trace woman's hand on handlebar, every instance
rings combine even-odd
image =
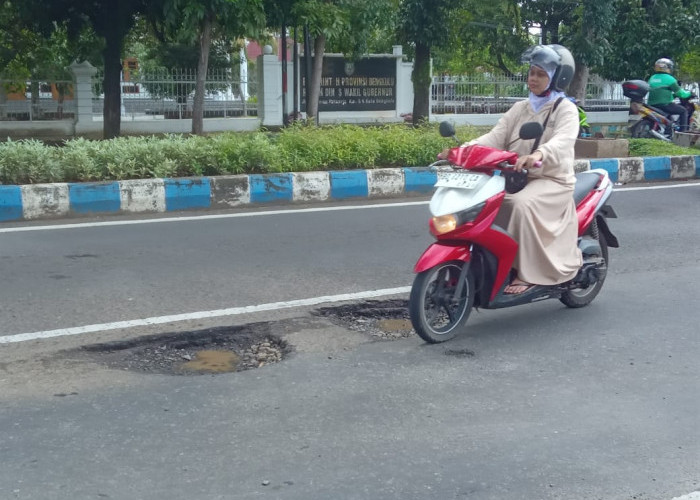
[[[519,172],[525,169],[529,169],[535,167],[539,167],[542,161],[543,155],[540,151],[536,151],[531,154],[519,157],[516,162],[513,168]]]
[[[437,154],[437,159],[440,160],[446,160],[448,157],[448,153],[449,155],[450,148],[445,148],[444,150]]]

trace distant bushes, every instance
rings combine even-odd
[[[326,170],[367,169],[382,167],[425,166],[433,162],[437,153],[455,142],[440,136],[435,124],[416,128],[401,124],[365,127],[350,125],[318,127],[293,126],[278,132],[223,133],[207,136],[172,135],[161,137],[126,137],[103,141],[80,139],[69,140],[59,146],[48,146],[37,140],[9,141],[0,144],[0,184],[13,184],[100,181],[132,179]],[[640,151],[652,150],[657,154],[693,154],[697,152],[658,141],[640,143]],[[474,127],[459,127],[457,136],[465,141],[477,136],[481,131]],[[635,149],[636,139],[631,144],[631,154],[642,156]],[[674,149],[675,153],[660,152]]]

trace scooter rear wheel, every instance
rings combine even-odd
[[[425,341],[431,343],[439,343],[449,340],[459,333],[469,317],[474,299],[474,279],[471,270],[468,271],[461,293],[457,298],[457,287],[462,270],[466,263],[461,261],[453,261],[440,264],[432,268],[417,274],[414,280],[409,301],[409,311],[412,324],[417,334]]]
[[[573,308],[578,308],[583,307],[589,304],[593,301],[600,291],[606,278],[609,261],[609,256],[607,243],[604,234],[598,230],[596,221],[592,225],[592,230],[588,237],[593,237],[597,239],[601,249],[601,253],[605,263],[605,271],[602,275],[598,276],[598,280],[594,284],[590,285],[586,288],[581,288],[569,290],[561,295],[560,301],[568,307]]]
[[[651,133],[652,125],[648,120],[641,120],[635,124],[631,130],[631,134],[633,138],[654,138],[653,134]]]

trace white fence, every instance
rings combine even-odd
[[[0,78],[0,121],[33,121],[62,120],[74,117],[75,108],[73,98],[73,82],[68,80],[47,79],[35,80],[29,80],[6,78]]]
[[[497,114],[506,112],[513,103],[528,96],[527,75],[510,76],[484,73],[479,75],[434,76],[431,91],[431,112],[437,114]],[[586,95],[583,106],[586,111],[623,111],[629,108],[629,100],[623,96],[621,84],[615,82],[603,80],[594,76],[590,79],[586,88]]]
[[[171,71],[141,72],[129,75],[128,80],[122,79],[121,84],[122,118],[134,120],[155,119],[191,119],[196,78],[196,70],[177,69]],[[204,118],[244,117],[257,115],[257,84],[255,74],[250,75],[244,80],[235,78],[231,70],[217,69],[208,72],[205,82]],[[93,76],[93,114],[100,117],[103,113],[104,97],[102,91],[103,74],[99,72]]]
[[[100,137],[103,126],[103,76],[87,62],[76,63],[69,67],[75,78],[74,82],[45,80],[20,84],[21,93],[13,90],[11,79],[0,78],[0,137],[62,137],[81,136]],[[282,85],[282,65],[277,55],[265,46],[265,50],[255,63],[256,71],[240,75],[236,69],[211,71],[206,77],[204,109],[205,118],[204,131],[255,130],[262,126],[281,127],[285,110],[288,115],[294,110],[294,97],[290,89],[296,88],[293,72],[288,70],[286,86]],[[191,128],[193,97],[196,80],[194,71],[146,72],[142,70],[127,75],[121,83],[122,111],[121,130],[122,134],[189,133]],[[465,76],[434,76],[431,91],[431,121],[450,120],[456,122],[490,127],[516,101],[527,98],[526,78],[491,74]],[[412,62],[404,60],[401,46],[395,46],[390,56],[396,59],[396,109],[377,111],[323,111],[319,117],[321,123],[379,123],[402,122],[413,107]],[[592,77],[586,90],[586,98],[583,104],[591,124],[626,124],[628,120],[628,100],[623,97],[620,84]],[[284,100],[283,91],[285,87],[289,90]]]

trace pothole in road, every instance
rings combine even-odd
[[[287,343],[271,333],[271,323],[256,323],[238,327],[225,327],[178,333],[171,333],[122,341],[84,346],[78,351],[93,360],[112,368],[148,373],[180,375],[212,374],[243,371],[281,361],[291,350]]]
[[[320,308],[316,310],[315,314],[328,318],[333,323],[351,330],[365,333],[377,338],[385,340],[395,340],[415,335],[409,316],[407,300],[392,299],[390,300],[371,300],[357,304],[353,304]]]
[[[175,332],[120,341],[85,346],[69,354],[87,358],[111,368],[146,373],[174,375],[190,375],[238,372],[280,362],[294,350],[281,336],[302,327],[292,320],[254,323],[240,326],[222,327],[185,332]],[[320,308],[312,313],[348,330],[364,333],[378,340],[395,340],[415,335],[409,318],[406,300],[377,300],[338,306]]]

